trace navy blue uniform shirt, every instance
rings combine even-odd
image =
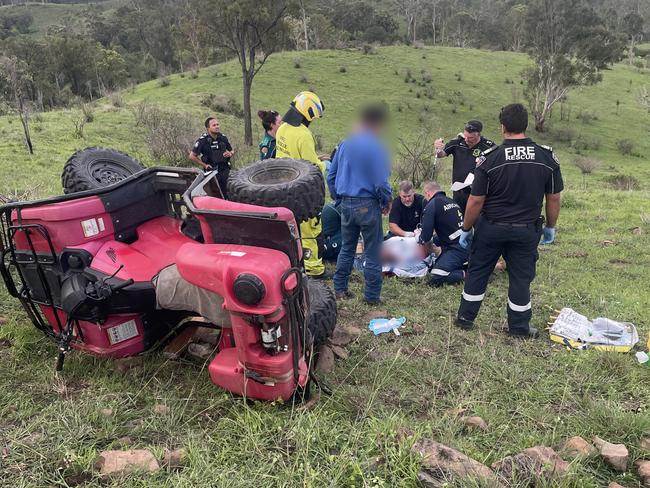
[[[482,152],[495,145],[493,141],[487,139],[482,136],[476,146],[470,149],[461,133],[456,138],[450,141],[445,145],[444,150],[445,154],[454,156],[453,157],[452,182],[464,182],[469,173],[473,173],[476,165],[476,158],[480,156]]]
[[[524,139],[507,139],[500,145],[487,150],[476,161],[475,177],[471,194],[485,197],[482,213],[487,219],[494,222],[517,223],[534,223],[540,217],[545,194],[560,193],[563,189],[563,182],[559,163],[550,147],[538,145],[528,137]]]
[[[443,191],[438,191],[426,205],[422,218],[422,231],[419,239],[420,244],[425,244],[431,240],[435,231],[442,248],[456,244],[462,232],[463,218],[460,206],[446,195]]]
[[[218,133],[214,138],[208,133],[204,133],[197,140],[193,146],[192,152],[201,158],[202,161],[210,166],[214,169],[228,168],[230,165],[230,158],[224,157],[224,151],[232,151],[232,147],[227,137],[223,133]]]

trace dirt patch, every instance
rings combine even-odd
[[[616,267],[625,267],[630,264],[632,264],[631,262],[626,260],[620,259],[612,259],[608,262],[611,264]]]

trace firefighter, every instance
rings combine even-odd
[[[532,314],[530,286],[536,274],[537,248],[542,234],[546,241],[553,241],[555,234],[555,226],[560,212],[560,193],[564,187],[559,164],[551,148],[537,144],[525,135],[528,122],[528,111],[520,104],[511,104],[502,109],[500,115],[501,130],[504,140],[501,145],[489,148],[476,161],[475,178],[467,205],[459,243],[465,247],[471,244],[469,267],[455,324],[462,329],[471,329],[485,295],[489,277],[499,257],[504,256],[509,277],[509,285],[507,305],[508,331],[511,336],[522,338],[537,338],[538,330],[530,325]],[[546,228],[541,217],[542,204],[545,199]]]
[[[317,155],[315,140],[309,128],[312,121],[323,116],[324,107],[322,102],[316,94],[308,91],[302,91],[294,98],[288,111],[283,118],[283,122],[276,134],[276,158],[289,158],[305,160],[315,164],[323,174],[326,166]],[[313,278],[325,279],[332,277],[326,274],[321,254],[322,242],[321,234],[322,228],[319,216],[300,223],[300,229],[302,245],[305,250],[304,262],[307,275]]]

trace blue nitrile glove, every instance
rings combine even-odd
[[[556,233],[556,232],[555,228],[549,227],[544,227],[541,242],[542,245],[547,245],[553,243],[555,239]]]
[[[462,232],[459,239],[459,244],[463,249],[467,249],[471,244],[473,237],[473,228],[468,231],[462,230]]]

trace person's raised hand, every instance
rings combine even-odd
[[[442,138],[437,138],[434,143],[434,147],[438,153],[444,149],[444,139]]]

